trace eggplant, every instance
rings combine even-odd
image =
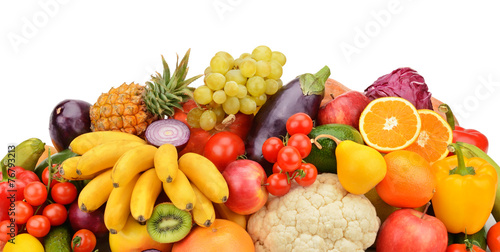
[[[247,153],[247,158],[256,161],[263,167],[268,175],[272,174],[272,168],[273,164],[264,159],[262,152],[263,143],[270,137],[282,137],[286,135],[286,123],[289,117],[297,113],[302,112],[308,114],[315,121],[322,100],[324,96],[325,83],[330,75],[330,69],[326,66],[315,74],[306,73],[295,78],[267,100],[265,104],[261,107],[255,116],[251,127],[245,142],[245,146]]]
[[[91,131],[90,126],[91,122],[89,113],[91,105],[90,103],[80,100],[66,99],[57,104],[51,113],[49,123],[49,131],[50,137],[54,146],[58,152],[68,148],[72,140],[80,135]]]

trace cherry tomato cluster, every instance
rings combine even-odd
[[[277,137],[271,137],[264,142],[262,149],[263,156],[269,162],[274,163],[273,168],[273,174],[268,177],[267,182],[267,189],[272,195],[279,196],[285,195],[291,189],[291,180],[295,180],[300,186],[309,186],[316,180],[317,174],[317,168],[312,164],[303,162],[303,159],[307,157],[311,150],[312,144],[310,139],[307,135],[311,132],[313,125],[312,119],[306,113],[296,113],[287,120],[286,127],[288,134],[284,141]]]
[[[8,169],[9,176],[14,177],[7,180],[10,182],[3,182],[0,186],[0,193],[7,193],[7,198],[9,206],[6,218],[2,215],[2,219],[0,222],[0,240],[6,242],[18,233],[25,231],[34,236],[39,238],[45,236],[49,233],[51,226],[58,226],[64,223],[67,218],[67,210],[65,206],[72,203],[77,197],[78,192],[76,186],[70,182],[66,182],[63,180],[57,180],[57,175],[48,181],[49,176],[53,174],[58,174],[58,166],[54,165],[51,169],[45,168],[41,181],[34,172],[25,170],[20,167],[13,167]],[[2,194],[1,200],[5,200]]]

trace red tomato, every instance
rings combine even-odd
[[[23,180],[17,179],[13,179],[6,182],[7,189],[5,190],[9,190],[8,195],[15,195],[15,200],[18,201],[22,201],[24,198],[24,189],[27,184],[28,183]]]
[[[49,233],[50,229],[50,222],[48,218],[42,215],[35,215],[31,217],[30,217],[27,222],[26,224],[26,228],[29,234],[39,238],[45,236]]]
[[[16,201],[14,202],[15,222],[17,224],[25,224],[28,220],[29,218],[33,216],[33,209],[31,205],[26,202],[22,201]]]
[[[274,173],[268,177],[267,182],[268,185],[266,187],[269,193],[275,196],[282,196],[289,192],[289,191],[291,187],[291,183],[288,183],[288,179],[285,173]]]
[[[452,244],[448,246],[445,252],[468,252],[472,251],[479,252],[484,252],[484,250],[479,247],[475,245],[473,245],[472,250],[467,249],[465,244]],[[494,251],[496,250],[491,250]]]
[[[306,158],[309,154],[311,152],[312,144],[310,139],[307,135],[300,133],[296,133],[289,138],[287,144],[288,146],[292,146],[298,149],[301,155],[302,159]]]
[[[309,163],[302,163],[300,168],[299,169],[303,171],[304,171],[305,174],[304,177],[298,176],[295,177],[295,180],[299,185],[304,186],[308,186],[314,183],[316,179],[317,175],[317,170],[315,166],[313,164]]]
[[[45,185],[43,183],[35,181],[36,182],[30,182],[24,189],[24,196],[26,200],[30,205],[34,206],[38,206],[42,204],[46,201],[47,197],[47,189]]]
[[[12,238],[16,235],[17,235],[18,229],[16,224],[11,222],[9,221],[11,220],[4,220],[0,222],[0,241],[6,242]]]
[[[278,153],[277,162],[279,166],[283,171],[288,172],[292,172],[299,168],[301,166],[302,160],[300,152],[295,147],[291,146],[284,146]]]
[[[280,149],[284,147],[283,141],[277,137],[270,137],[263,143],[262,150],[263,156],[267,161],[271,163],[275,163],[277,160],[278,153]]]
[[[50,188],[53,188],[54,185],[60,183],[58,180],[62,178],[59,172],[58,166],[54,164],[53,166],[55,170],[52,178]],[[45,168],[42,174],[42,182],[46,185],[48,184],[49,176],[49,172],[48,168],[49,167]]]
[[[64,183],[59,183],[55,185],[54,186],[51,190],[51,195],[53,200],[57,203],[59,203],[65,205],[70,204],[76,199],[77,195],[77,190],[76,186],[69,182],[62,182]]]
[[[311,117],[308,115],[304,113],[297,113],[288,118],[288,119],[286,123],[286,128],[289,135],[293,135],[297,133],[302,133],[306,135],[310,133],[313,127],[313,123]]]
[[[279,167],[278,163],[274,163],[273,166],[273,170],[272,168],[273,173],[281,173],[282,171],[283,170]]]
[[[25,169],[19,166],[13,166],[15,167],[8,168],[8,172],[7,170],[8,176],[13,178],[16,177],[16,178],[22,174],[25,170]]]
[[[74,252],[89,252],[93,251],[96,245],[96,238],[94,234],[90,231],[86,229],[79,229],[74,235],[71,242],[71,246]]]
[[[500,251],[500,222],[497,222],[497,223],[491,226],[488,231],[487,236],[487,244],[491,251]]]
[[[57,203],[53,203],[46,206],[43,211],[42,215],[47,217],[49,219],[51,226],[58,226],[62,224],[66,221],[68,213],[67,209],[61,204]]]
[[[230,163],[236,160],[237,158],[245,153],[245,146],[243,140],[237,135],[233,133],[229,132],[220,132],[215,134],[209,139],[204,148],[203,156],[204,156],[213,162],[216,167],[222,172],[226,167]]]
[[[40,180],[36,174],[32,171],[24,171],[19,175],[15,177],[21,180],[23,180],[27,183],[33,182],[36,181],[40,182]]]

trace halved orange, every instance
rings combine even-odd
[[[359,129],[365,143],[369,146],[381,152],[389,152],[406,148],[416,140],[419,134],[422,125],[420,117],[414,105],[405,99],[397,97],[383,97],[371,101],[363,111],[360,117]]]
[[[428,162],[433,163],[447,156],[449,152],[447,146],[452,142],[453,136],[452,130],[448,123],[437,113],[431,110],[423,109],[418,110],[422,123],[422,127],[417,140],[410,145],[406,149],[417,153],[424,157]]]

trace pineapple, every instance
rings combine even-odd
[[[190,50],[188,50],[180,63],[178,61],[174,73],[170,77],[170,70],[163,56],[162,61],[164,69],[163,74],[157,73],[151,76],[151,80],[147,82],[145,86],[137,84],[133,82],[129,84],[124,83],[120,86],[116,88],[111,88],[108,93],[101,94],[96,103],[90,107],[91,131],[120,131],[125,132],[143,137],[147,126],[156,120],[165,118],[173,115],[175,107],[182,109],[182,103],[186,101],[192,96],[193,88],[187,86],[203,75],[198,75],[186,80],[185,78],[188,71],[188,62]]]

